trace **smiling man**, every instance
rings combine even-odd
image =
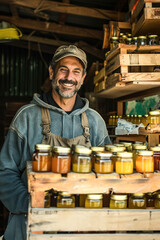
[[[62,46],[57,49],[52,59],[49,69],[49,77],[52,84],[52,90],[41,95],[34,94],[33,101],[19,110],[15,116],[11,124],[4,144],[0,156],[0,199],[10,212],[8,224],[4,237],[5,240],[26,240],[26,227],[29,195],[27,189],[26,164],[27,161],[32,160],[32,155],[34,151],[35,145],[39,143],[71,147],[73,143],[88,147],[93,146],[100,146],[111,143],[103,118],[94,110],[89,108],[89,104],[88,100],[80,97],[77,93],[84,81],[86,74],[87,63],[86,54],[80,49],[73,45],[69,46]]]

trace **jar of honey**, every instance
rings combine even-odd
[[[160,170],[160,147],[158,146],[154,146],[156,147],[151,147],[151,151],[153,151],[154,163],[154,170]]]
[[[87,195],[85,194],[80,194],[79,199],[79,207],[85,207],[85,200]]]
[[[154,164],[153,151],[149,151],[145,150],[147,151],[140,151],[138,152],[138,156],[136,158],[136,171],[138,172],[145,173],[149,173],[154,172]]]
[[[137,37],[133,37],[132,39],[132,43],[133,45],[137,45],[138,38]]]
[[[50,208],[51,206],[51,193],[47,191],[48,192],[45,192],[44,206],[46,208]]]
[[[113,116],[109,116],[108,125],[111,126],[113,125]]]
[[[92,150],[88,148],[84,147],[76,147],[74,153],[72,155],[72,170],[73,172],[82,173],[87,173],[91,172],[92,165],[91,160],[91,154]]]
[[[159,44],[159,40],[158,35],[149,35],[148,38],[148,45],[158,45]]]
[[[135,194],[131,194],[129,198],[129,208],[132,209],[145,209],[146,207],[146,203],[147,203],[145,194],[141,193],[133,193]]]
[[[153,209],[154,205],[154,197],[153,193],[147,193],[146,195],[147,203],[147,207],[152,207]]]
[[[137,40],[137,46],[142,46],[140,45],[144,46],[142,45],[147,45],[147,37],[145,36],[139,36]]]
[[[119,38],[117,37],[112,37],[110,40],[110,51],[117,47],[119,43]]]
[[[103,206],[103,195],[101,194],[88,194],[85,200],[85,208],[102,208]]]
[[[102,146],[100,147],[91,147],[92,152],[91,157],[92,165],[92,169],[94,169],[95,160],[96,156],[96,152],[97,153],[103,152],[105,148]]]
[[[146,126],[147,126],[147,125],[149,122],[148,118],[148,114],[144,114],[146,115],[143,115],[142,120],[143,125]]]
[[[115,169],[116,173],[121,174],[132,174],[133,172],[133,154],[130,152],[118,152],[117,155],[117,159],[115,165]]]
[[[148,121],[151,125],[159,125],[160,123],[160,110],[154,110],[156,111],[151,111],[149,112]]]
[[[116,147],[118,146],[114,146],[109,148],[111,149],[108,151],[112,152],[112,157],[113,165],[113,169],[115,169],[115,165],[117,158],[117,154],[120,152],[124,152],[126,148],[124,146],[122,147],[123,146],[119,147],[121,146]]]
[[[127,207],[127,195],[121,195],[111,194],[109,207],[112,209],[126,209]]]
[[[154,204],[154,208],[159,209],[160,209],[160,194],[158,193],[159,194],[155,194]]]
[[[138,152],[144,150],[148,149],[147,148],[147,146],[145,145],[140,144],[142,145],[139,144],[134,144],[133,147],[133,168],[136,169],[136,159],[138,155]]]
[[[132,45],[132,38],[130,37],[129,36],[126,40],[126,44],[128,45]]]
[[[57,198],[57,208],[74,208],[75,206],[75,197],[67,192],[63,192],[59,193],[59,194]]]
[[[35,151],[32,156],[32,167],[33,171],[38,172],[47,172],[51,171],[52,152],[52,147],[50,145],[40,144],[36,144],[35,147]]]
[[[124,146],[128,152],[132,152],[132,143],[130,142],[121,142]]]
[[[71,168],[71,149],[67,147],[55,146],[53,148],[52,165],[52,172],[56,173],[60,173],[65,174],[69,172],[70,172]]]
[[[113,172],[113,168],[112,153],[108,152],[100,152],[98,153],[97,151],[96,155],[94,167],[96,173],[111,173]]]

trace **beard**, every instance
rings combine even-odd
[[[61,90],[59,86],[57,86],[57,79],[53,77],[52,80],[52,88],[56,90],[55,91],[62,97],[65,98],[70,98],[74,96],[79,90],[81,87],[81,83],[77,84],[77,82],[70,80],[66,79],[64,80],[60,79],[59,81],[60,85],[61,83],[72,84],[76,86],[75,90],[73,92],[69,93],[67,93],[64,91],[64,92]],[[70,90],[70,89],[66,87],[64,88],[63,86],[64,90],[67,90],[65,91],[69,90]]]

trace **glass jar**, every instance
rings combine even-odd
[[[57,208],[74,208],[75,206],[75,197],[67,192],[63,192],[59,193],[59,194],[57,198]]]
[[[110,150],[108,151],[112,152],[112,157],[113,165],[113,169],[115,169],[115,164],[117,159],[117,155],[119,152],[123,152],[127,149],[123,146],[124,147],[117,146],[119,147],[116,146],[110,147]]]
[[[53,148],[52,165],[52,172],[56,173],[60,173],[65,174],[69,172],[70,172],[71,168],[71,153],[70,155],[71,149],[67,147],[54,146]]]
[[[95,161],[96,155],[96,153],[102,152],[106,149],[103,147],[91,147],[92,152],[91,156],[92,168],[93,170],[94,168]]]
[[[72,170],[73,172],[82,173],[87,173],[91,172],[91,166],[92,168],[91,159],[91,154],[92,150],[88,148],[84,147],[77,147],[76,146],[75,151],[72,156]]]
[[[156,146],[155,147],[151,147],[151,151],[153,151],[154,163],[154,170],[160,170],[160,147]]]
[[[79,199],[79,207],[85,207],[85,200],[87,195],[85,194],[80,194]]]
[[[154,164],[153,151],[149,151],[145,150],[147,151],[140,151],[138,152],[138,156],[136,158],[136,171],[138,172],[145,173],[149,173],[154,172]]]
[[[155,194],[154,204],[154,208],[159,209],[160,209],[160,194]]]
[[[135,194],[131,194],[129,198],[129,208],[132,209],[145,209],[146,207],[146,203],[147,203],[145,194],[141,193],[133,193]]]
[[[115,165],[115,169],[116,173],[121,174],[132,174],[133,172],[133,154],[130,152],[120,152],[118,153],[117,154],[117,159]]]
[[[128,45],[132,45],[132,38],[128,37],[126,40],[126,44]]]
[[[145,36],[139,36],[137,40],[137,46],[140,46],[147,45],[147,37]]]
[[[132,152],[132,143],[130,142],[121,142],[124,146],[128,152]]]
[[[138,38],[137,37],[133,37],[132,39],[132,43],[133,45],[137,45]]]
[[[120,33],[119,36],[119,43],[123,43],[123,33]]]
[[[154,207],[154,197],[153,193],[148,193],[146,194],[147,202],[147,207]]]
[[[158,35],[149,35],[148,38],[148,45],[158,45],[159,44],[159,40]]]
[[[110,116],[109,118],[108,125],[111,126],[113,125],[113,116]]]
[[[111,156],[112,158],[112,153],[108,152],[100,152],[102,153],[97,153],[96,155],[94,167],[96,173],[112,173],[113,171],[113,162]]]
[[[148,120],[151,125],[157,125],[158,124],[159,126],[160,122],[160,110],[156,110],[154,111],[150,111],[149,113]]]
[[[124,34],[122,37],[122,43],[126,44],[127,35]]]
[[[127,207],[127,195],[118,195],[112,194],[110,198],[110,202],[109,207],[112,209],[126,209]]]
[[[114,115],[112,119],[113,126],[117,125],[116,124],[116,116]]]
[[[146,115],[143,115],[142,120],[143,125],[146,126],[147,126],[148,122],[148,114],[144,114]]]
[[[85,208],[102,208],[103,206],[103,195],[101,194],[88,194],[85,200]]]
[[[50,145],[40,144],[36,144],[35,147],[35,151],[32,156],[32,167],[33,171],[38,172],[47,172],[51,171],[51,167],[52,153],[52,147]]]
[[[119,43],[119,38],[117,37],[112,37],[110,40],[110,51],[117,47]]]
[[[136,159],[138,155],[138,152],[144,150],[148,149],[147,148],[147,146],[146,145],[142,145],[134,144],[133,147],[133,168],[136,169]]]

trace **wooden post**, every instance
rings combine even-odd
[[[123,102],[122,101],[118,101],[117,104],[117,114],[118,116],[122,116],[123,114]]]

